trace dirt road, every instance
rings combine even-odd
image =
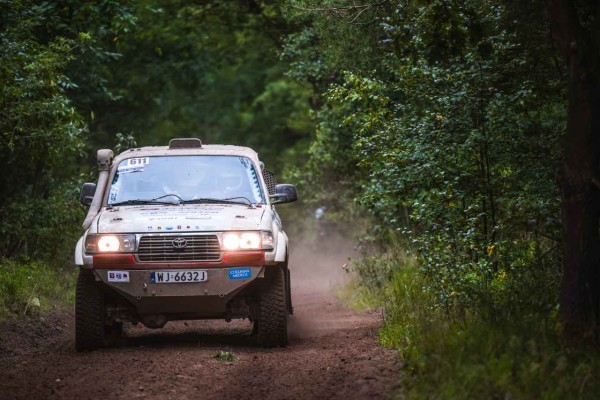
[[[331,286],[342,283],[344,273],[341,268],[351,249],[341,247],[325,261],[309,251],[292,253],[294,313],[290,320],[290,345],[284,349],[262,349],[255,346],[248,321],[202,321],[170,323],[160,331],[130,326],[120,347],[78,354],[74,350],[73,316],[71,312],[60,312],[23,321],[3,323],[0,327],[0,399],[327,399],[342,399],[391,398],[398,381],[398,363],[395,353],[378,346],[376,337],[379,320],[378,313],[360,313],[343,308],[332,294]],[[213,357],[218,350],[229,351],[237,358],[233,361],[221,361]]]

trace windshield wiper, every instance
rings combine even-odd
[[[239,196],[241,197],[235,197],[222,199],[212,198],[201,198],[183,201],[183,204],[199,204],[203,203],[222,204],[236,204],[247,205],[252,206],[252,202],[245,197]],[[247,202],[239,201],[235,201],[235,199],[243,199]]]
[[[180,204],[184,202],[182,198],[175,194],[169,194],[161,196],[151,199],[132,199],[110,204],[107,206],[110,207],[122,205],[130,205],[153,204],[161,204],[176,205]],[[179,200],[178,202],[168,201],[161,201],[160,199],[171,196],[175,197]]]
[[[183,198],[176,194],[172,193],[173,194],[168,194],[164,195],[151,199],[153,201],[159,200],[166,197],[175,197],[180,201],[178,202],[182,203],[184,202]]]
[[[154,204],[163,204],[176,205],[180,203],[174,203],[176,202],[166,201],[148,200],[140,199],[130,199],[132,200],[127,200],[110,204],[108,204],[108,207],[111,207],[125,205],[133,205]]]

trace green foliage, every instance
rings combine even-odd
[[[3,50],[0,56],[0,167],[3,172],[0,178],[0,194],[2,201],[0,208],[0,313],[24,314],[60,307],[72,301],[74,275],[71,266],[74,245],[79,237],[83,210],[77,200],[81,174],[80,159],[84,154],[88,130],[85,115],[91,119],[95,116],[86,105],[93,101],[112,98],[106,86],[106,72],[104,63],[117,56],[107,44],[107,35],[126,30],[128,15],[122,7],[111,1],[94,4],[79,1],[39,2],[16,0],[0,2],[0,45]]]
[[[114,154],[118,154],[128,149],[134,148],[137,146],[137,142],[132,134],[128,134],[126,135],[118,132],[115,136],[116,144],[114,148]]]
[[[305,3],[292,5],[292,15],[310,21],[311,43],[325,54],[335,53],[336,57],[324,58],[317,74],[311,63],[301,64],[302,57],[315,58],[300,36],[292,37],[284,53],[293,56],[291,75],[310,81],[330,74],[328,85],[321,92],[322,105],[314,115],[317,126],[316,136],[310,148],[309,172],[305,176],[305,185],[319,188],[315,200],[342,212],[351,196],[370,211],[378,222],[371,231],[380,236],[390,229],[406,234],[417,253],[422,274],[428,277],[428,290],[442,308],[456,307],[475,310],[493,319],[501,306],[495,290],[522,279],[533,268],[547,269],[550,280],[539,285],[553,285],[558,269],[559,238],[558,193],[554,180],[565,116],[564,77],[555,69],[549,42],[541,45],[529,35],[530,30],[546,30],[543,5],[470,1],[454,4],[441,1],[393,2],[361,8],[352,2],[335,1],[319,7]],[[513,23],[524,12],[528,12],[527,29]],[[375,39],[374,45],[356,50],[347,49],[348,42],[356,46]],[[544,309],[553,309],[554,303],[539,304]],[[346,72],[333,74],[340,66]]]
[[[84,144],[85,125],[66,94],[70,81],[64,73],[67,64],[73,57],[73,49],[79,45],[78,41],[60,37],[42,43],[35,38],[36,30],[43,26],[45,8],[26,1],[15,2],[1,4],[4,21],[3,29],[0,33],[0,44],[3,49],[0,60],[0,167],[4,173],[0,176],[0,195],[3,199],[0,211],[0,257],[23,255],[49,259],[64,250],[66,242],[73,239],[73,222],[82,216],[78,206],[73,207],[73,184],[67,184],[78,171],[74,157],[81,156]],[[55,261],[61,263],[64,259],[64,254],[59,254]]]
[[[311,128],[308,122],[308,97],[310,93],[306,86],[285,76],[286,65],[278,56],[279,36],[291,29],[282,19],[276,2],[214,1],[195,4],[178,0],[163,1],[143,0],[131,6],[132,20],[136,22],[130,26],[130,31],[113,37],[119,57],[110,63],[106,77],[111,77],[107,87],[114,98],[109,102],[97,101],[92,106],[95,118],[91,123],[92,139],[100,145],[111,147],[115,131],[132,133],[141,145],[164,145],[170,138],[197,136],[207,143],[226,143],[248,145],[254,148],[270,166],[285,158],[283,153],[308,134]]]
[[[380,339],[384,345],[397,349],[404,362],[402,377],[408,397],[412,399],[449,398],[477,399],[482,398],[528,398],[551,399],[572,398],[593,399],[600,389],[597,370],[600,366],[596,350],[562,343],[556,312],[541,313],[533,303],[530,307],[522,307],[517,313],[511,305],[513,299],[507,298],[502,301],[507,306],[498,313],[496,323],[491,323],[472,313],[464,313],[459,317],[448,319],[447,314],[436,306],[438,299],[422,289],[428,286],[427,280],[420,276],[416,267],[404,256],[386,254],[389,263],[396,261],[392,278],[379,290],[371,291],[385,309],[385,319]],[[543,288],[532,281],[549,281],[543,269],[531,271],[528,283],[523,283],[523,289],[531,299],[545,299],[552,297],[557,301],[558,287]],[[368,258],[359,268],[378,268]]]
[[[0,259],[0,316],[8,314],[27,315],[60,308],[72,303],[74,299],[74,285],[77,269],[73,267],[57,269],[49,265],[33,260],[23,260],[19,261]]]

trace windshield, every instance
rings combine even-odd
[[[213,199],[221,200],[232,199],[254,203],[265,203],[258,176],[253,164],[248,158],[236,156],[164,156],[133,158],[127,159],[120,162],[111,184],[108,199],[108,205],[149,201],[159,199],[164,202],[174,202]]]

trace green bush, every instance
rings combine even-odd
[[[32,260],[17,260],[0,259],[0,316],[15,315],[29,315],[45,311],[57,309],[73,303],[75,279],[77,268],[69,265],[59,269],[41,262]]]
[[[600,392],[600,360],[596,349],[563,343],[555,309],[548,309],[545,304],[557,304],[558,290],[555,274],[549,274],[543,269],[534,269],[519,278],[520,282],[492,289],[497,303],[495,319],[491,320],[485,315],[459,308],[440,309],[436,296],[424,289],[430,285],[410,257],[397,249],[384,255],[382,264],[374,255],[356,263],[359,274],[365,278],[364,287],[371,288],[361,293],[378,301],[385,311],[385,320],[380,335],[381,343],[398,351],[404,363],[402,375],[408,397],[412,399],[474,399],[489,398],[558,399],[571,398],[592,399]],[[390,279],[380,286],[379,281],[370,279],[374,268],[392,271]]]

